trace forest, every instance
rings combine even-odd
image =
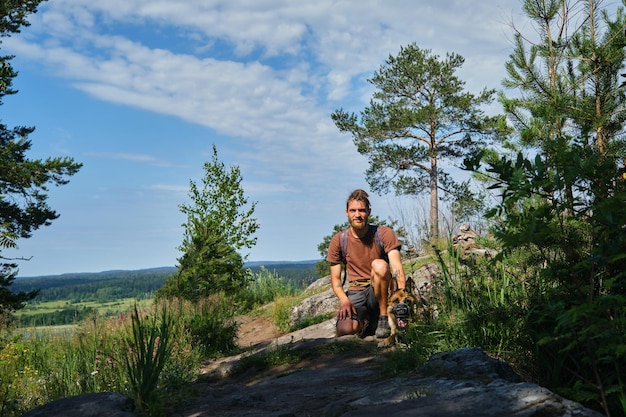
[[[119,270],[96,273],[70,273],[61,275],[17,278],[11,288],[15,292],[39,291],[38,295],[32,300],[16,315],[20,326],[52,326],[78,323],[96,312],[106,315],[116,314],[129,308],[129,304],[152,300],[157,290],[163,286],[168,278],[176,274],[176,267],[161,267],[138,270]],[[273,262],[252,262],[245,264],[253,280],[262,270],[279,276],[292,288],[304,288],[318,278],[315,268],[317,261],[288,262]]]

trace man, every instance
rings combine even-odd
[[[351,193],[347,200],[346,213],[350,226],[347,232],[347,248],[342,255],[341,232],[334,235],[330,242],[327,260],[331,264],[330,271],[332,288],[340,303],[337,315],[337,335],[358,334],[363,337],[375,334],[377,338],[386,338],[391,334],[387,316],[388,291],[392,276],[397,278],[398,288],[404,288],[406,283],[400,253],[401,244],[393,230],[387,227],[370,225],[368,221],[371,211],[368,195],[364,190],[358,189]],[[347,292],[343,290],[341,273],[344,257],[346,264],[346,274],[350,286]]]

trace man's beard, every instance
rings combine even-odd
[[[368,225],[364,218],[359,222],[351,221],[350,223],[352,228],[356,231],[362,231],[366,229]]]

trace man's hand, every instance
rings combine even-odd
[[[352,303],[347,299],[346,300],[340,303],[340,306],[337,315],[338,319],[341,320],[351,318],[352,316],[356,316],[357,312],[356,309]]]

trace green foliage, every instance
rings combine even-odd
[[[0,315],[7,313],[13,312],[22,308],[27,301],[31,300],[37,296],[38,292],[37,290],[26,292],[14,292],[9,289],[16,277],[17,271],[16,269],[17,265],[12,263],[0,263]]]
[[[72,324],[80,322],[96,313],[95,307],[70,307],[57,310],[53,312],[45,313],[40,313],[28,315],[21,315],[16,318],[16,326],[21,327],[50,326]]]
[[[29,409],[29,405],[38,403],[38,392],[40,388],[38,381],[39,375],[37,370],[28,362],[29,352],[29,346],[19,337],[15,337],[8,340],[4,340],[0,341],[0,416],[19,416]]]
[[[303,329],[316,324],[322,323],[336,316],[336,312],[332,312],[330,313],[322,314],[315,316],[310,317],[306,317],[289,328],[290,333],[299,329]]]
[[[441,334],[433,323],[411,323],[398,337],[400,340],[395,349],[385,351],[383,355],[386,361],[382,371],[385,376],[394,377],[402,376],[414,371],[427,361],[434,354],[441,351],[443,338]]]
[[[426,191],[430,193],[430,233],[432,239],[437,240],[439,231],[438,220],[439,188],[460,198],[460,191],[466,192],[467,188],[457,183],[441,165],[457,160],[496,134],[507,129],[503,117],[487,117],[480,108],[492,101],[494,92],[486,89],[476,96],[464,91],[464,83],[455,74],[465,61],[459,54],[448,54],[443,60],[429,51],[419,48],[415,43],[401,48],[398,56],[391,56],[369,81],[376,89],[369,106],[364,109],[358,117],[341,109],[333,112],[332,119],[342,132],[350,133],[359,152],[368,157],[370,166],[366,172],[368,183],[375,192],[387,192],[391,186],[398,195],[419,195]]]
[[[259,266],[257,263],[251,263],[246,267],[255,275],[260,274],[262,270],[266,270],[273,274],[277,274],[283,280],[295,289],[305,288],[319,278],[316,272],[316,261],[310,260],[312,261],[290,262],[283,263],[281,262],[269,262]]]
[[[237,335],[238,325],[234,319],[234,315],[235,307],[229,299],[223,294],[218,294],[208,300],[200,302],[184,319],[190,333],[193,345],[198,348],[203,357],[218,357],[232,352],[236,350],[237,346],[235,342]]]
[[[283,331],[289,331],[291,325],[290,318],[291,308],[299,302],[301,298],[295,297],[286,297],[282,296],[276,298],[272,304],[270,312],[273,321],[277,326],[277,327]]]
[[[171,310],[171,306],[167,306],[167,310],[154,309],[154,314],[138,311],[111,319],[107,319],[94,315],[80,324],[77,331],[69,331],[62,333],[43,332],[31,333],[26,337],[18,336],[0,338],[0,417],[16,417],[36,407],[57,399],[90,392],[117,392],[135,397],[139,394],[144,410],[137,410],[153,416],[162,415],[164,406],[175,400],[184,387],[196,378],[200,364],[200,355],[194,346],[183,322],[166,312]]]
[[[626,295],[626,240],[623,227],[626,222],[624,168],[625,143],[619,134],[626,119],[625,89],[620,72],[626,57],[625,17],[622,8],[609,18],[596,1],[584,2],[586,18],[581,26],[571,20],[574,5],[566,2],[544,2],[524,1],[524,10],[542,35],[539,42],[527,45],[523,34],[517,32],[515,49],[507,66],[508,76],[504,85],[520,90],[513,98],[500,97],[517,130],[517,140],[504,143],[505,147],[518,151],[509,155],[486,151],[467,163],[476,167],[480,159],[487,164],[482,174],[500,194],[502,201],[487,215],[497,222],[493,233],[502,245],[501,259],[513,263],[519,277],[523,279],[525,297],[509,303],[519,311],[504,310],[498,315],[521,322],[520,326],[510,323],[511,330],[521,329],[528,342],[539,382],[573,399],[603,411],[606,415],[623,415],[626,410],[623,405],[626,389],[621,378],[625,366],[624,299]],[[532,158],[522,151],[530,147]]]
[[[237,251],[243,248],[251,248],[256,242],[256,238],[251,237],[260,226],[252,216],[255,209],[255,202],[249,205],[241,184],[242,178],[238,167],[232,167],[228,170],[218,158],[217,150],[214,145],[212,162],[204,164],[205,175],[200,185],[190,180],[190,190],[189,194],[192,204],[181,204],[180,209],[187,217],[183,242],[180,248],[183,254],[179,261],[178,274],[167,282],[160,295],[166,297],[177,296],[192,300],[196,300],[219,292],[236,293],[244,289],[250,274],[244,269],[244,259]]]
[[[136,307],[131,314],[132,323],[130,335],[125,338],[123,348],[128,352],[123,357],[126,372],[130,386],[130,391],[135,402],[135,406],[141,409],[155,408],[155,403],[159,397],[157,391],[160,375],[170,358],[172,347],[172,335],[173,319],[166,309],[162,310],[160,320],[157,321],[156,315],[151,317],[141,317]]]
[[[470,346],[478,346],[516,365],[525,373],[533,372],[526,364],[528,351],[532,350],[532,342],[528,334],[526,319],[528,304],[528,291],[526,278],[523,272],[516,267],[518,263],[514,257],[489,259],[481,256],[460,256],[451,245],[446,252],[436,251],[442,271],[441,280],[437,285],[440,289],[431,302],[436,303],[440,315],[437,324],[446,336],[440,337],[447,350]]]
[[[0,37],[6,37],[12,34],[19,33],[21,28],[30,25],[26,17],[36,12],[38,5],[46,0],[19,0],[17,1],[4,1],[0,2]],[[0,56],[0,61],[2,64],[0,67],[0,106],[5,95],[16,94],[17,90],[12,89],[12,81],[17,76],[17,72],[13,69],[10,63],[12,56]]]
[[[154,416],[163,414],[166,405],[178,399],[185,389],[197,376],[201,357],[184,321],[194,314],[195,307],[170,304],[160,306],[149,313],[137,310],[130,313],[107,319],[94,315],[80,324],[77,331],[30,333],[27,338],[21,336],[0,338],[0,417],[16,417],[36,407],[57,399],[89,392],[118,392],[139,398],[148,414]],[[179,307],[180,317],[169,313]]]
[[[12,288],[17,291],[24,291],[41,290],[35,301],[48,301],[72,299],[76,299],[105,302],[114,300],[116,298],[109,298],[96,300],[96,293],[108,292],[107,288],[123,285],[129,291],[123,296],[135,296],[139,297],[150,293],[161,287],[167,278],[177,272],[175,267],[163,267],[137,270],[119,271],[109,271],[94,273],[70,273],[59,275],[42,276],[26,278],[18,277],[15,281]]]
[[[168,279],[164,288],[159,291],[159,296],[178,296],[194,301],[198,301],[203,297],[223,291],[235,294],[241,291],[245,286],[249,278],[249,273],[244,267],[243,258],[231,247],[225,244],[221,236],[215,233],[213,228],[207,227],[200,231],[196,228],[196,234],[187,241],[186,251],[179,260],[179,272]]]
[[[264,305],[274,301],[277,297],[284,296],[289,296],[295,294],[295,287],[276,272],[271,272],[263,267],[258,272],[253,274],[252,278],[248,283],[245,289],[238,295],[238,303],[243,311],[249,311],[256,307]]]
[[[29,291],[40,290],[37,296],[30,304],[49,301],[70,300],[77,302],[86,302],[91,301],[101,303],[105,303],[125,298],[145,299],[153,297],[154,293],[163,286],[167,278],[174,274],[176,268],[158,268],[134,271],[116,271],[96,273],[70,274],[23,279],[17,278],[12,287],[12,291]]]

